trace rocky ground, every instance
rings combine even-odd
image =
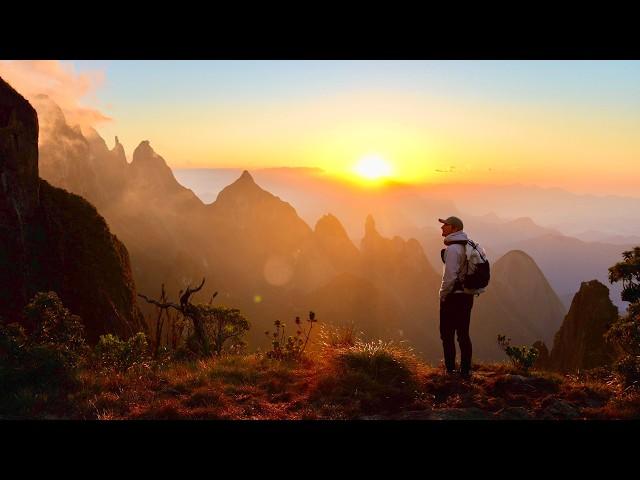
[[[303,361],[277,361],[258,355],[233,356],[134,369],[127,372],[82,372],[79,389],[55,400],[52,396],[31,401],[29,412],[24,411],[18,418],[125,419],[155,419],[358,420],[555,420],[640,419],[640,394],[634,389],[625,390],[609,374],[570,376],[535,370],[526,375],[505,364],[477,364],[471,379],[445,375],[441,368],[430,366],[398,351],[386,351],[367,356],[349,349],[338,349],[322,356],[309,357]]]

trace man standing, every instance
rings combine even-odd
[[[439,291],[440,299],[440,334],[443,345],[446,370],[450,374],[455,373],[455,363],[456,351],[454,337],[456,333],[461,353],[460,374],[464,377],[470,377],[472,350],[472,345],[469,332],[471,309],[473,305],[473,294],[465,293],[461,280],[466,273],[467,266],[466,249],[468,238],[463,229],[463,223],[459,218],[452,216],[445,220],[437,219],[443,224],[441,228],[446,248],[442,250],[441,255],[444,263],[442,283]]]

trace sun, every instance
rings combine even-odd
[[[379,155],[367,155],[359,160],[359,162],[354,166],[353,171],[362,178],[369,180],[379,180],[391,176],[393,169],[390,163],[389,163]]]

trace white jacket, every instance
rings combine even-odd
[[[444,239],[444,243],[447,247],[444,253],[444,261],[442,283],[439,291],[440,301],[443,301],[449,293],[464,292],[463,288],[459,288],[454,291],[454,286],[456,279],[463,278],[466,273],[467,262],[466,261],[466,249],[464,245],[458,244],[450,244],[454,241],[467,241],[468,237],[464,231],[458,231],[447,235]]]

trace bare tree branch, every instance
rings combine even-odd
[[[186,290],[180,298],[180,302],[182,306],[188,303],[191,295],[201,290],[205,282],[205,278],[203,276],[203,279],[200,285],[194,289],[192,289],[188,285]]]
[[[152,299],[149,299],[146,295],[140,294],[138,294],[138,296],[144,299],[149,303],[153,304],[161,308],[166,309],[172,307],[176,309],[177,310],[181,311],[181,307],[178,305],[172,302],[161,303],[156,300]]]

